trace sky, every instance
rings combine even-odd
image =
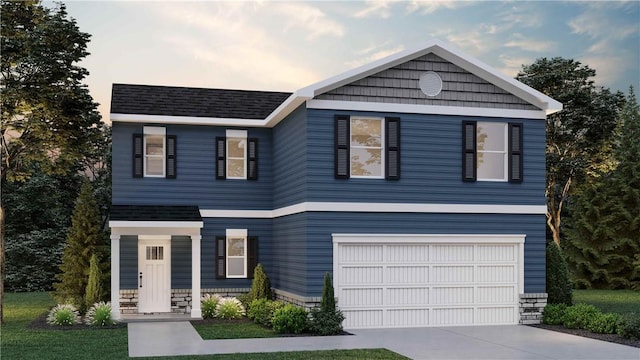
[[[374,1],[199,1],[65,1],[69,15],[76,20],[80,30],[93,35],[87,49],[91,54],[80,63],[91,72],[86,81],[104,119],[108,119],[112,83],[122,83],[254,90],[292,91],[402,50],[416,48],[434,38],[448,43],[509,76],[515,76],[523,64],[530,64],[540,57],[561,57],[574,59],[596,70],[596,84],[627,93],[630,85],[640,89],[640,1],[615,2],[571,1]]]

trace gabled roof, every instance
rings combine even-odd
[[[162,86],[119,84],[112,84],[111,113],[174,116],[248,119],[264,119],[276,109],[292,93],[278,92],[233,90]]]

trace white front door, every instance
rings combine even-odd
[[[163,312],[171,312],[171,263],[170,259],[171,251],[171,240],[170,236],[139,236],[138,243],[138,281],[139,299],[138,310],[140,313]]]

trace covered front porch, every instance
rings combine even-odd
[[[111,231],[111,293],[112,317],[115,319],[148,317],[147,318],[175,316],[176,310],[193,318],[201,318],[200,298],[201,294],[201,231],[203,223],[198,206],[112,205],[109,224]],[[184,265],[190,265],[191,278],[186,286],[172,283],[175,268],[181,268],[183,274],[188,272]],[[190,245],[190,254],[180,253],[180,258],[174,259],[173,249]]]

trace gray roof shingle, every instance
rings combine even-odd
[[[264,119],[286,99],[292,94],[290,93],[280,92],[234,90],[180,87],[121,84],[113,84],[111,102],[111,113],[127,114],[202,117],[252,119]]]
[[[147,205],[112,205],[110,209],[110,220],[115,221],[202,221],[198,206],[169,206]]]

